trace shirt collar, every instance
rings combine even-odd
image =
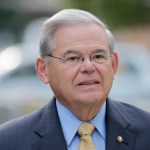
[[[68,146],[72,143],[71,142],[73,139],[78,129],[82,122],[81,120],[80,120],[73,114],[64,106],[57,100],[56,101],[56,105],[58,113],[58,114],[61,124],[64,136]],[[101,109],[98,113],[90,122],[93,124],[104,139],[105,141],[106,139],[106,133],[105,116],[106,106],[106,102],[105,102]]]
[[[106,140],[106,124],[105,120],[106,108],[106,102],[105,102],[98,113],[97,114],[90,122],[94,125],[104,140]]]

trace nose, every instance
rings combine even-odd
[[[95,71],[95,67],[92,62],[90,58],[91,57],[84,57],[82,61],[82,65],[80,67],[80,71],[83,73],[91,73]]]

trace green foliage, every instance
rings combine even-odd
[[[25,14],[14,12],[16,11],[8,10],[0,8],[0,30],[8,30],[6,29],[10,30],[10,28],[12,32],[13,32],[16,36],[17,34],[16,41],[20,41],[21,33],[20,31],[24,28],[28,20],[28,18]]]
[[[15,15],[15,13],[11,11],[6,11],[2,9],[0,9],[0,21],[1,19],[0,27],[6,26],[7,24],[8,19],[9,20],[12,21],[12,19]]]
[[[87,10],[93,13],[104,20],[105,20],[108,25],[112,27],[113,26],[120,26],[133,25],[139,23],[139,24],[146,23],[150,22],[150,8],[143,5],[143,1],[141,0],[85,0],[87,1],[81,0],[72,0],[72,6],[80,9]]]

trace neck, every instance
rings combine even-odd
[[[76,110],[76,108],[69,108],[70,111],[80,120],[84,121],[88,121],[94,118],[96,115],[100,110],[102,105],[100,106],[96,105],[92,106],[88,106],[82,105],[84,106],[78,106]]]

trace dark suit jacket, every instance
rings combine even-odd
[[[50,103],[41,109],[34,112],[21,118],[10,121],[0,126],[0,150],[67,150],[66,142],[65,141],[56,108],[55,99],[53,99]],[[106,122],[107,126],[106,129],[107,137],[106,146],[106,150],[150,150],[150,113],[145,112],[133,106],[115,101],[111,100],[108,97],[107,101],[106,110]],[[121,136],[123,139],[122,143],[117,140],[118,136]],[[68,124],[69,126],[69,121]]]

